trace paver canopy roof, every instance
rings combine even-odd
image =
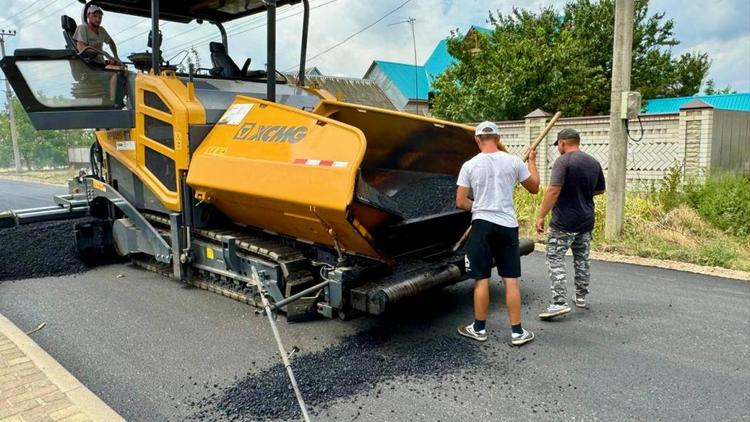
[[[186,23],[196,19],[200,19],[222,23],[266,11],[266,6],[262,0],[161,0],[159,4],[159,18],[165,20]],[[110,12],[146,17],[151,17],[151,0],[94,0],[89,3],[100,6],[105,13]],[[277,7],[292,4],[300,3],[301,0],[276,0]],[[86,0],[78,0],[83,4]]]

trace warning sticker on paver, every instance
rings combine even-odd
[[[132,141],[118,141],[116,144],[116,149],[119,150],[135,150],[135,141],[130,140]]]
[[[246,103],[236,104],[232,106],[226,111],[218,122],[218,124],[235,125],[239,125],[244,119],[247,114],[252,108],[254,104]]]

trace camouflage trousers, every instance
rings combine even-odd
[[[569,248],[573,251],[573,256],[576,292],[578,296],[587,296],[590,277],[590,261],[589,257],[591,238],[591,232],[571,233],[550,228],[547,243],[547,261],[552,293],[552,303],[559,304],[567,303],[566,269],[564,257]]]

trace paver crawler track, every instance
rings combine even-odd
[[[261,234],[250,234],[237,230],[221,229],[217,230],[199,229],[191,229],[192,236],[217,247],[221,246],[224,239],[231,237],[235,239],[237,251],[241,258],[259,258],[278,265],[282,272],[287,290],[286,295],[289,295],[291,286],[306,286],[315,281],[310,262],[299,250],[289,246],[281,241],[265,237]],[[228,273],[224,275],[198,268],[192,268],[192,275],[186,278],[185,283],[257,307],[261,307],[261,302],[257,289],[247,276],[240,274]],[[168,276],[172,276],[172,269],[170,265],[157,263],[150,257],[137,256],[132,259],[134,263],[146,269]],[[160,215],[145,213],[145,218],[151,222],[157,230],[165,236],[169,235],[169,219]]]

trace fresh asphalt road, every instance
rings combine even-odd
[[[318,412],[316,420],[554,420],[750,420],[750,283],[746,282],[623,264],[594,262],[590,310],[574,310],[570,315],[553,322],[540,322],[534,315],[544,307],[549,294],[543,255],[535,253],[523,259],[523,292],[525,327],[536,332],[537,340],[521,348],[511,348],[501,286],[493,282],[489,342],[471,345],[482,353],[466,356],[468,371],[394,375],[351,397],[333,401]],[[47,327],[34,335],[34,340],[127,420],[185,420],[197,411],[191,402],[199,401],[214,388],[230,385],[247,374],[257,374],[279,362],[268,322],[246,305],[200,290],[191,288],[130,265],[110,265],[75,276],[0,282],[0,312],[27,331],[46,321]],[[395,347],[414,344],[414,338],[456,337],[455,327],[471,319],[471,283],[464,282],[422,299],[419,304],[384,318],[364,317],[347,322],[322,320],[308,323],[279,325],[285,346],[298,345],[301,355],[335,347],[344,337],[375,328],[391,333],[387,340]],[[356,365],[342,367],[336,376],[319,379],[332,385],[360,370]]]
[[[54,205],[53,196],[68,193],[67,187],[55,185],[0,179],[0,212],[10,209],[20,209]]]

